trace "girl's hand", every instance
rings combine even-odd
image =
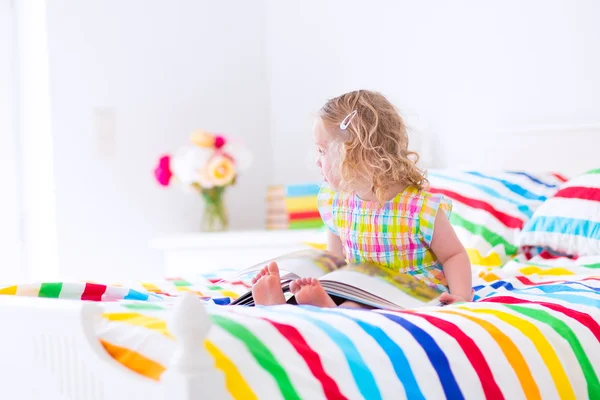
[[[457,302],[467,302],[471,300],[468,300],[462,296],[448,293],[442,293],[442,294],[439,299],[441,303],[445,304],[446,305],[451,304]]]

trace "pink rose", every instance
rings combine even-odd
[[[172,177],[172,173],[170,167],[170,155],[165,155],[160,158],[157,166],[154,171],[155,178],[161,186],[168,186]]]
[[[219,135],[217,135],[214,140],[214,145],[216,149],[220,149],[221,148],[226,144],[226,140],[223,136]]]

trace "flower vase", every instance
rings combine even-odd
[[[202,189],[201,193],[204,200],[204,212],[202,222],[202,230],[207,232],[227,231],[229,223],[227,211],[224,202],[224,197],[225,187],[214,187],[209,189]]]

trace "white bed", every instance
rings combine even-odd
[[[0,342],[0,357],[1,391],[3,399],[28,400],[41,399],[56,400],[183,399],[214,399],[229,398],[224,389],[223,377],[214,368],[213,361],[204,349],[203,342],[210,328],[210,323],[199,300],[192,296],[182,296],[171,327],[178,340],[178,353],[173,358],[169,373],[160,384],[136,374],[111,358],[100,344],[94,327],[100,318],[100,310],[95,304],[87,302],[7,296],[0,296],[0,318],[3,327]]]
[[[219,399],[230,398],[223,375],[214,366],[214,362],[203,345],[212,325],[200,300],[190,295],[183,295],[173,313],[169,328],[176,338],[176,354],[172,357],[168,370],[159,382],[148,380],[129,370],[110,357],[99,343],[95,331],[102,310],[95,304],[86,302],[7,296],[0,296],[0,378],[0,391],[2,399],[89,400],[172,399],[176,400]],[[600,125],[557,129],[525,130],[518,136],[497,143],[489,142],[484,147],[490,152],[468,158],[469,154],[461,155],[462,162],[457,168],[553,170],[571,174],[598,167],[599,157],[593,154],[600,149]]]

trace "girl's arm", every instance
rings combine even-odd
[[[340,238],[332,232],[328,230],[327,243],[327,250],[337,257],[341,259],[345,259],[345,256]]]
[[[458,238],[446,215],[442,212],[438,212],[435,219],[434,226],[434,232],[430,247],[440,263],[442,264],[444,273],[448,282],[450,294],[445,294],[440,297],[440,301],[447,303],[451,303],[457,301],[472,301],[472,280],[470,260],[462,244]]]

